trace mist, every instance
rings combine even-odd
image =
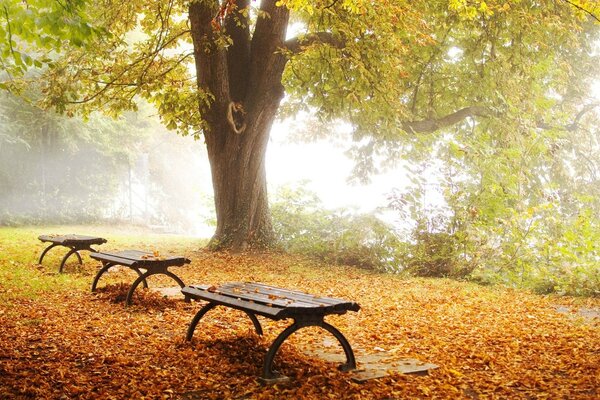
[[[178,233],[203,236],[210,236],[212,228],[210,224],[214,217],[212,201],[210,174],[203,144],[190,137],[182,137],[164,129],[150,107],[144,107],[136,113],[129,113],[116,120],[100,115],[94,115],[87,121],[44,111],[6,94],[0,102],[0,225],[46,224],[79,224],[100,223],[140,225],[159,232]]]

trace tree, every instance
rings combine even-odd
[[[76,47],[84,47],[93,38],[106,33],[101,29],[91,25],[85,12],[86,0],[70,0],[65,2],[49,0],[31,0],[24,2],[17,0],[0,0],[0,63],[0,69],[10,78],[18,78],[25,74],[29,68],[34,67],[40,68],[44,66],[51,65],[53,53],[67,46]],[[0,82],[0,89],[10,89],[17,92],[19,88],[14,86],[15,80],[9,79]]]
[[[86,124],[78,118],[68,118],[48,110],[42,110],[11,94],[0,97],[0,225],[16,224],[80,222],[98,221],[112,207],[119,188],[118,173],[123,171],[134,143],[138,143],[143,137],[141,130],[128,118],[122,117],[119,122],[96,113]],[[93,177],[93,179],[82,179],[82,177]]]
[[[121,2],[106,0],[89,10],[96,24],[110,31],[84,50],[75,48],[53,63],[43,77],[46,84],[46,104],[63,111],[79,105],[84,111],[99,108],[115,113],[134,108],[138,95],[154,103],[167,127],[204,137],[211,167],[218,227],[211,243],[216,248],[242,249],[251,246],[267,246],[274,240],[267,199],[265,157],[271,126],[287,93],[283,115],[306,108],[327,124],[342,118],[354,125],[353,137],[360,145],[356,150],[359,172],[368,173],[374,169],[373,159],[384,151],[393,157],[401,147],[420,145],[429,134],[454,125],[467,130],[480,123],[497,134],[511,136],[506,127],[573,123],[564,117],[585,105],[584,92],[599,63],[589,50],[598,31],[587,2],[448,0],[417,2],[357,0],[261,0],[201,0],[191,1],[161,0]]]

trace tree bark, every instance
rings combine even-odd
[[[273,244],[274,237],[268,203],[266,180],[265,158],[270,131],[284,93],[281,80],[286,60],[279,50],[283,47],[290,13],[285,7],[277,7],[274,0],[262,0],[261,5],[262,12],[269,14],[268,18],[260,17],[251,36],[249,29],[249,20],[239,11],[250,3],[246,0],[238,0],[236,6],[225,14],[222,22],[217,17],[224,14],[218,1],[203,0],[190,5],[189,13],[196,65],[198,89],[210,93],[214,98],[210,106],[200,110],[207,124],[204,133],[212,175],[217,222],[216,231],[209,245],[213,249],[243,250],[249,247],[268,247]],[[227,47],[217,45],[219,36],[224,34],[233,39],[233,43]]]

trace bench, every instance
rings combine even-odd
[[[191,263],[189,259],[177,256],[172,256],[164,257],[156,253],[134,250],[126,250],[117,252],[97,252],[90,255],[91,258],[101,261],[103,266],[96,275],[93,281],[91,291],[95,291],[100,277],[112,267],[117,266],[124,266],[133,270],[138,274],[138,278],[133,282],[128,292],[125,302],[126,306],[131,305],[133,294],[140,283],[143,283],[144,287],[148,289],[146,278],[152,275],[161,274],[169,276],[177,282],[181,288],[185,287],[184,282],[176,275],[167,269],[174,266],[180,266]],[[187,297],[185,301],[190,301]],[[146,270],[142,274],[142,270]]]
[[[85,250],[93,253],[97,251],[90,246],[95,245],[100,245],[106,243],[106,239],[99,237],[88,236],[72,234],[62,235],[57,235],[52,234],[48,235],[41,235],[37,238],[43,242],[47,242],[51,243],[48,247],[44,249],[39,258],[38,264],[42,264],[43,259],[50,249],[59,246],[67,247],[71,250],[63,257],[59,267],[59,273],[62,273],[65,264],[68,258],[75,254],[79,260],[79,264],[82,264],[82,259],[79,253],[80,251]]]
[[[344,314],[348,311],[358,311],[361,307],[354,302],[333,298],[316,296],[298,291],[290,290],[258,283],[242,282],[225,283],[218,287],[203,285],[185,286],[181,292],[188,298],[209,302],[198,311],[192,320],[187,331],[186,340],[191,341],[196,327],[202,317],[209,311],[217,306],[225,306],[245,312],[251,320],[258,335],[264,334],[256,315],[276,320],[292,318],[294,322],[278,335],[269,348],[264,360],[261,379],[265,383],[274,383],[288,378],[273,370],[273,361],[278,350],[285,340],[292,334],[302,328],[315,326],[323,328],[332,334],[340,343],[346,356],[346,363],[338,367],[344,371],[356,369],[356,363],[353,351],[348,341],[338,329],[324,321],[324,316],[332,314]]]

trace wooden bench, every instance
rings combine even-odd
[[[71,250],[63,257],[59,267],[59,272],[62,273],[65,264],[68,258],[75,254],[79,260],[79,264],[82,264],[82,259],[79,251],[85,250],[93,253],[97,251],[90,246],[95,245],[100,245],[106,243],[106,239],[99,237],[88,236],[72,234],[62,235],[56,235],[50,234],[48,235],[41,235],[37,238],[43,242],[47,242],[51,243],[48,247],[44,249],[39,258],[38,264],[42,264],[43,259],[50,249],[59,246],[67,247]]]
[[[324,316],[332,314],[344,314],[348,311],[358,311],[361,307],[355,302],[332,298],[316,296],[301,292],[266,285],[258,283],[248,283],[235,282],[224,284],[218,287],[202,285],[188,286],[182,289],[183,294],[189,298],[207,301],[206,305],[199,310],[190,323],[186,337],[189,342],[192,338],[196,327],[202,317],[209,311],[219,305],[228,307],[243,311],[248,315],[252,322],[258,335],[264,334],[256,315],[276,320],[292,318],[294,322],[278,335],[269,348],[264,361],[261,380],[268,383],[277,382],[288,378],[273,370],[273,360],[282,343],[292,334],[302,328],[314,326],[323,328],[332,334],[340,343],[346,356],[346,363],[338,367],[344,371],[356,369],[356,363],[353,351],[348,341],[338,329],[324,321]]]
[[[100,277],[112,267],[120,265],[125,266],[135,271],[139,276],[132,284],[128,292],[125,305],[131,305],[133,294],[138,285],[142,282],[145,288],[149,287],[145,279],[152,275],[161,274],[169,276],[177,282],[181,288],[185,287],[184,282],[177,276],[167,269],[172,266],[180,266],[191,263],[189,259],[177,256],[175,257],[170,256],[164,257],[154,253],[136,250],[127,250],[116,252],[95,252],[89,256],[95,259],[101,261],[103,265],[96,275],[93,281],[91,291],[95,291]],[[185,301],[190,301],[187,297]],[[146,270],[142,274],[142,270]]]

